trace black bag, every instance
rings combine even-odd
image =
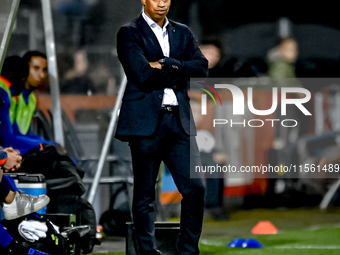
[[[126,222],[131,221],[131,214],[128,203],[126,185],[120,187],[111,198],[109,209],[105,212],[102,215],[99,222],[103,227],[103,231],[106,235],[111,236],[126,236]],[[119,202],[120,206],[115,206],[116,201],[117,203],[117,198],[121,193],[124,200]]]
[[[2,221],[2,224],[6,227],[9,234],[22,245],[28,249],[33,248],[40,251],[53,255],[70,255],[70,245],[68,242],[68,240],[61,235],[56,232],[49,221],[47,219],[46,225],[48,229],[46,234],[46,238],[41,238],[35,242],[28,242],[19,234],[18,230],[18,226],[24,218],[19,218],[11,221],[5,220]],[[39,219],[33,219],[38,220]]]
[[[56,147],[52,145],[44,145],[44,149],[40,150],[37,148],[32,149],[25,153],[23,156],[22,164],[19,170],[20,172],[31,173],[39,173],[44,175],[46,180],[47,188],[47,195],[51,197],[62,194],[70,194],[80,196],[84,194],[85,190],[82,180],[84,175],[84,171],[78,168],[72,160],[65,154],[58,152]]]
[[[95,212],[92,206],[89,202],[84,199],[74,195],[61,195],[57,196],[54,196],[51,200],[49,204],[47,209],[47,213],[51,213],[76,214],[76,226],[85,225],[89,225],[91,228],[90,232],[81,238],[80,243],[81,249],[83,254],[87,254],[92,252],[94,245],[99,245],[100,241],[96,237],[96,232],[97,228]]]
[[[22,165],[20,169],[21,172],[30,173],[40,173],[45,175],[45,181],[47,185],[47,194],[51,200],[47,208],[47,213],[54,213],[75,214],[77,219],[76,226],[87,225],[91,226],[91,231],[83,237],[81,238],[80,243],[81,249],[83,254],[91,253],[95,244],[100,244],[100,241],[96,237],[96,230],[97,226],[96,221],[95,212],[91,204],[80,196],[84,194],[85,190],[82,180],[85,172],[78,168],[70,158],[65,154],[59,151],[58,148],[52,145],[44,145],[44,149],[40,150],[36,148],[30,150],[23,155]]]

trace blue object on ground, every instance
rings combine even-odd
[[[255,239],[242,239],[236,238],[238,239],[235,239],[227,245],[227,247],[236,248],[263,248],[263,245]]]

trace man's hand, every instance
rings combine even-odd
[[[160,63],[158,62],[149,62],[150,66],[153,68],[162,69],[162,67]]]
[[[21,164],[22,158],[18,152],[11,147],[7,148],[4,149],[4,150],[7,154],[8,161],[7,159],[6,163],[3,166],[3,167],[5,170],[5,172],[14,171],[20,168]]]

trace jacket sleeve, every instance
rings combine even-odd
[[[123,66],[126,74],[141,90],[145,89],[150,90],[158,90],[171,87],[181,79],[178,75],[173,74],[160,69],[152,68],[149,63],[150,61],[147,59],[139,41],[140,39],[138,36],[139,31],[131,27],[122,27],[119,31],[117,37],[117,49],[118,57]]]
[[[183,77],[188,80],[191,78],[204,78],[207,76],[208,68],[208,60],[204,56],[200,50],[196,41],[192,33],[189,28],[187,28],[188,36],[187,34],[188,39],[187,52],[187,59],[183,60],[179,60],[171,57],[166,57],[165,59],[164,70],[175,74],[179,76]]]
[[[7,153],[5,151],[1,150],[0,151],[0,166],[5,164],[7,160]]]

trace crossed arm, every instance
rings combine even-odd
[[[139,32],[133,28],[127,27],[122,27],[118,34],[117,49],[119,58],[128,77],[132,79],[134,83],[143,88],[158,89],[167,88],[171,88],[180,81],[184,81],[186,81],[191,77],[205,77],[208,66],[208,62],[200,51],[189,29],[188,31],[188,42],[186,46],[186,60],[179,60],[172,57],[166,57],[165,60],[164,69],[158,61],[149,61],[146,56],[140,42],[141,40],[138,35]],[[156,83],[158,86],[154,87]],[[186,84],[185,82],[181,84]]]

